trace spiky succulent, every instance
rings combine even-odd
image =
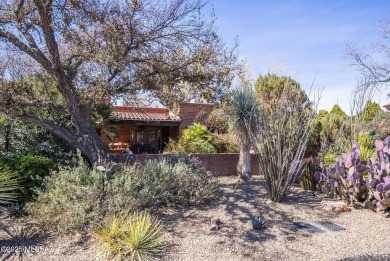
[[[266,226],[265,221],[259,216],[252,216],[251,218],[251,222],[252,228],[256,230],[265,228]]]

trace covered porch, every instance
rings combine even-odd
[[[110,128],[115,130],[115,135],[111,140],[107,134],[108,125],[101,131],[101,138],[113,154],[127,153],[140,154],[158,154],[162,153],[169,139],[177,139],[179,134],[179,128],[181,121],[177,116],[170,114],[167,109],[155,108],[142,108],[138,109],[125,106],[115,106],[112,114],[112,118],[110,122]]]

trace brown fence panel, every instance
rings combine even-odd
[[[212,172],[214,176],[232,176],[237,175],[236,167],[238,162],[239,157],[238,153],[221,153],[217,154],[189,154],[189,155],[197,158],[202,161],[206,169]],[[121,154],[119,155],[114,155],[113,158],[114,161],[120,163],[126,163],[131,164],[135,162],[142,162],[149,159],[159,159],[173,156],[170,154],[133,154],[127,155]],[[251,161],[252,175],[259,175],[259,165],[256,157],[253,153],[251,156]]]

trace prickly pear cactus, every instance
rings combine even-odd
[[[362,203],[365,207],[379,211],[386,211],[390,210],[390,135],[385,140],[385,142],[377,140],[375,143],[377,158],[372,157],[368,161],[360,159],[359,143],[355,142],[352,147],[350,154],[343,154],[343,158],[337,158],[334,166],[326,167],[322,167],[322,171],[315,171],[314,177],[318,183],[319,189],[330,196],[334,196],[340,194],[350,200],[352,205],[358,202]]]

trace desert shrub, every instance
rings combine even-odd
[[[105,221],[101,227],[96,233],[96,236],[102,245],[103,246],[103,250],[108,258],[116,258],[119,260],[151,260],[156,257],[161,256],[166,245],[162,240],[163,233],[161,223],[157,219],[152,217],[150,214],[136,212],[128,216],[114,216]]]
[[[228,116],[224,107],[224,105],[218,107],[214,107],[214,109],[210,112],[205,121],[208,126],[212,126],[217,129],[219,133],[227,133],[228,129]]]
[[[219,153],[238,153],[237,145],[234,143],[238,143],[234,141],[232,135],[228,134],[214,134],[211,142],[212,144],[215,148],[218,154]]]
[[[20,184],[22,187],[20,201],[26,201],[31,200],[35,195],[34,191],[41,188],[43,184],[44,177],[48,176],[52,170],[57,170],[57,164],[50,158],[44,156],[31,154],[21,155],[22,156],[6,157],[0,159],[0,167],[3,171],[15,174],[20,180]]]
[[[325,153],[322,158],[322,162],[327,166],[333,164],[335,161],[338,156],[339,158],[339,155],[331,151],[329,151]]]
[[[198,123],[194,123],[184,130],[179,140],[177,141],[170,141],[164,150],[164,153],[175,153],[179,154],[194,153],[217,153],[217,151],[211,142],[213,138],[212,133],[208,130],[206,126]]]
[[[95,226],[108,215],[120,214],[138,210],[147,209],[155,211],[164,206],[195,205],[213,199],[219,195],[217,183],[213,181],[211,176],[196,159],[175,157],[171,159],[158,160],[151,160],[129,166],[121,165],[114,165],[104,168],[100,166],[91,169],[83,164],[73,168],[63,168],[45,179],[45,189],[40,191],[36,201],[27,204],[27,210],[34,218],[41,227],[56,229],[59,232],[65,232],[84,229]]]
[[[165,206],[190,205],[194,205],[211,200],[217,197],[219,193],[217,183],[213,181],[210,173],[204,169],[200,161],[194,158],[174,157],[169,159],[155,160],[151,160],[131,166],[124,167],[122,175],[116,174],[111,182],[110,195],[110,207],[111,211],[118,212],[124,209],[131,207],[135,209],[157,209]],[[120,197],[115,195],[121,195]]]
[[[104,177],[103,173],[95,169],[91,169],[84,164],[80,164],[76,167],[72,168],[62,168],[57,172],[45,178],[44,183],[45,189],[38,192],[37,200],[26,205],[27,212],[31,214],[40,226],[47,229],[52,228],[60,233],[64,232],[82,229],[87,226],[93,226],[103,216],[104,208],[98,203],[103,194],[103,181]]]

